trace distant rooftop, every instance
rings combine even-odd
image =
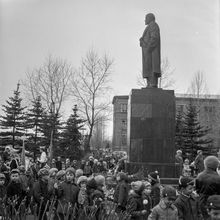
[[[178,98],[191,98],[206,99],[220,99],[220,95],[216,95],[204,94],[199,95],[199,97],[196,96],[198,95],[192,94],[187,94],[175,93],[175,96]]]

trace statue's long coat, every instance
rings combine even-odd
[[[141,39],[142,54],[143,74],[143,78],[147,78],[155,74],[156,78],[161,76],[161,69],[160,62],[161,64],[160,45],[160,30],[158,25],[156,22],[152,21],[146,28]]]

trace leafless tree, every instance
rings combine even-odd
[[[26,73],[26,79],[23,83],[25,87],[26,95],[30,100],[36,100],[37,96],[41,98],[43,106],[53,115],[54,119],[56,119],[60,113],[61,107],[64,102],[68,96],[69,92],[68,88],[70,84],[70,78],[73,73],[71,66],[64,60],[58,58],[54,58],[51,56],[49,56],[41,67],[34,69]],[[53,132],[52,128],[51,137],[51,151],[50,153],[52,158],[52,148]]]
[[[163,58],[161,64],[161,76],[158,80],[158,86],[159,88],[168,89],[173,87],[175,83],[173,76],[174,71],[175,69],[170,66],[170,62],[169,62],[168,58]],[[137,78],[137,82],[139,86],[144,87],[148,86],[147,85],[147,81],[142,77],[142,74],[141,71]]]
[[[88,139],[87,142],[87,146],[85,146],[85,150],[88,151],[90,150],[89,146],[91,138],[93,133],[94,125],[98,122],[100,118],[105,118],[109,111],[111,103],[108,99],[109,97],[109,93],[111,89],[109,85],[113,64],[113,60],[106,55],[101,57],[93,50],[89,50],[86,55],[82,60],[81,65],[78,71],[76,71],[72,80],[72,87],[71,91],[74,98],[79,107],[79,111],[83,117],[87,120],[87,124],[89,129]]]
[[[193,98],[200,98],[202,94],[203,97],[204,96],[208,94],[208,90],[205,78],[204,79],[204,75],[203,71],[199,70],[194,74],[194,75],[189,87],[187,93],[193,96]]]

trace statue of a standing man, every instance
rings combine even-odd
[[[147,87],[153,87],[157,88],[158,86],[158,78],[161,77],[161,65],[160,44],[160,30],[158,25],[155,21],[155,17],[154,14],[150,13],[146,15],[145,19],[145,23],[147,26],[141,38],[140,39],[140,45],[142,48],[142,55],[143,73],[143,78],[147,78]]]

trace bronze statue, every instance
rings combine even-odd
[[[150,13],[146,15],[145,19],[145,23],[147,26],[141,38],[140,39],[140,45],[142,48],[142,55],[143,73],[143,78],[147,78],[147,87],[153,87],[157,88],[158,86],[158,78],[161,77],[161,65],[160,44],[160,30],[158,25],[155,21],[155,17],[154,14]]]

